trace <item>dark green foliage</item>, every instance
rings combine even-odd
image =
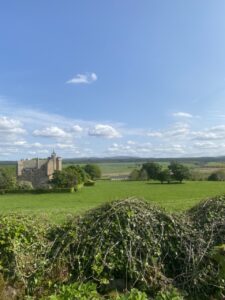
[[[197,230],[201,232],[204,237],[204,239],[210,246],[214,246],[225,243],[225,196],[217,196],[219,197],[212,198],[201,202],[197,205],[188,211],[188,214],[194,225]]]
[[[188,218],[184,215],[182,216],[178,215],[177,217],[171,216],[164,222],[165,226],[165,234],[162,243],[162,256],[164,259],[165,275],[169,277],[173,278],[173,284],[189,294],[194,299],[209,299],[209,295],[214,295],[222,290],[224,291],[222,278],[221,280],[218,266],[208,255],[211,249],[201,232],[197,230],[192,222],[188,221]]]
[[[116,290],[126,294],[118,295],[111,299],[122,300],[152,299],[159,300],[181,300],[188,295],[188,299],[205,300],[212,299],[222,299],[225,289],[225,196],[204,201],[185,214],[169,214],[158,208],[142,200],[131,198],[112,202],[90,211],[80,217],[73,217],[63,224],[48,227],[45,222],[32,218],[14,215],[0,217],[0,267],[5,280],[14,288],[18,288],[27,295],[35,295],[36,299],[62,300],[67,299],[103,299],[102,293],[110,296]],[[174,287],[182,291],[181,295]]]
[[[159,164],[154,162],[147,162],[149,163],[144,163],[142,166],[142,170],[145,170],[146,171],[148,175],[148,179],[156,180],[158,179],[158,175],[160,172],[162,168],[163,167]]]
[[[96,285],[93,283],[73,283],[75,284],[65,285],[60,288],[58,292],[53,295],[41,300],[67,300],[71,299],[72,300],[95,300],[106,299],[106,298],[98,293],[96,289]],[[116,294],[111,296],[109,295],[108,294],[107,299],[116,300],[147,300],[149,299],[146,294],[136,289],[132,289],[131,291],[124,294],[120,294],[116,293]],[[162,300],[167,299],[172,300],[173,298],[157,298],[158,300]],[[180,298],[173,299],[176,300],[183,300]]]
[[[95,164],[88,164],[84,166],[84,171],[89,175],[92,180],[95,180],[101,178],[101,170],[99,166]]]
[[[214,172],[208,176],[208,180],[211,181],[224,181],[225,179],[225,172],[221,170],[220,170],[216,172]]]
[[[96,285],[92,283],[85,283],[87,284],[81,283],[73,283],[75,284],[66,285],[62,286],[57,293],[51,296],[46,298],[45,300],[94,300],[98,300],[102,299],[102,298],[96,289]]]
[[[188,179],[190,175],[189,169],[185,166],[175,161],[173,163],[172,161],[168,167],[168,168],[171,172],[171,177],[175,180],[180,182],[181,183],[184,179]]]
[[[154,300],[183,300],[184,298],[178,290],[172,286],[167,289],[168,290],[161,291],[158,293]]]
[[[3,190],[6,189],[15,189],[16,187],[16,179],[7,168],[0,168],[0,190],[3,189]]]
[[[160,210],[151,206],[146,202],[135,199],[128,199],[126,200],[113,202],[91,211],[78,220],[74,227],[76,231],[77,239],[72,240],[68,239],[69,244],[64,243],[67,253],[70,258],[70,265],[72,277],[75,281],[81,281],[89,279],[95,280],[101,290],[107,290],[116,289],[123,290],[135,286],[154,294],[169,282],[161,272],[160,255],[160,249],[161,229],[158,225],[161,214],[165,214]],[[71,236],[70,229],[67,234]],[[64,237],[67,235],[65,231]]]
[[[162,183],[166,182],[169,183],[170,183],[171,179],[171,172],[167,169],[163,169],[165,170],[160,171],[158,175],[158,178],[157,179]]]
[[[83,183],[86,179],[86,175],[84,170],[79,166],[78,165],[76,166],[70,166],[66,168],[61,171],[55,171],[53,175],[53,178],[50,183],[55,187],[58,188],[67,188],[76,187],[76,185]]]
[[[48,248],[48,243],[45,238],[45,234],[47,226],[43,221],[26,216],[14,215],[10,215],[6,217],[1,215],[0,219],[0,263],[1,271],[5,279],[11,284],[16,286],[19,284],[21,290],[22,288],[28,292],[32,292],[42,279],[43,274],[46,262],[45,256]]]
[[[64,193],[71,193],[75,191],[79,190],[79,185],[76,185],[74,189],[74,187],[68,188],[54,188],[50,189],[42,188],[32,189],[34,190],[27,189],[29,190],[22,189],[4,190],[0,190],[0,195],[1,193],[4,194],[39,194]]]
[[[129,176],[129,180],[134,181],[144,181],[148,180],[148,175],[147,171],[143,169],[139,170],[138,169],[134,169],[130,174]]]

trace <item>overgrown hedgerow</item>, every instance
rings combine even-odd
[[[66,231],[63,233],[64,247],[71,275],[71,280],[82,281],[94,280],[102,292],[112,289],[128,289],[136,287],[154,296],[160,289],[164,289],[171,283],[197,299],[206,299],[211,295],[224,292],[224,282],[220,272],[220,267],[210,255],[212,248],[204,234],[188,214],[170,214],[139,199],[132,198],[109,203],[89,212],[71,224],[68,236],[71,236],[71,228],[76,228],[76,238],[68,239]]]
[[[205,201],[186,213],[180,214],[170,214],[140,199],[132,198],[111,202],[89,211],[82,216],[71,218],[64,223],[56,226],[51,226],[32,217],[13,215],[0,217],[0,271],[9,285],[18,289],[27,295],[33,295],[36,300],[55,292],[56,298],[48,299],[62,299],[63,291],[60,287],[64,286],[64,292],[73,293],[73,282],[78,284],[88,282],[96,284],[98,293],[103,294],[116,290],[123,292],[136,288],[145,293],[150,297],[158,299],[174,299],[165,296],[174,285],[191,299],[208,299],[212,297],[220,300],[225,292],[225,246],[220,245],[225,243],[225,196]],[[61,296],[57,296],[57,291],[61,292]],[[163,298],[157,298],[160,294]]]
[[[159,290],[170,282],[161,272],[162,268],[160,260],[160,250],[161,232],[157,225],[160,217],[163,212],[159,209],[151,206],[145,202],[135,199],[127,199],[106,204],[85,214],[84,216],[72,222],[67,223],[66,230],[59,234],[59,240],[63,239],[63,244],[56,241],[56,245],[52,257],[56,257],[56,261],[63,261],[63,257],[66,258],[71,276],[71,280],[78,281],[82,281],[93,280],[98,284],[98,288],[103,292],[111,289],[116,289],[120,290],[129,289],[134,286],[153,294]]]

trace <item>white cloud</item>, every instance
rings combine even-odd
[[[183,112],[177,112],[173,113],[174,118],[175,117],[188,118],[193,118],[193,115],[189,113]]]
[[[134,141],[130,140],[126,142],[128,143],[126,144],[131,145],[135,145],[137,143]]]
[[[85,74],[78,74],[74,77],[66,82],[66,83],[71,84],[88,84],[93,82],[97,80],[98,79],[96,73],[87,73]]]
[[[83,129],[80,125],[73,125],[72,128],[71,132],[72,131],[76,133],[80,133],[84,130]]]
[[[62,149],[75,149],[76,148],[73,144],[69,144],[57,143],[56,146],[57,148]]]
[[[109,125],[98,124],[93,127],[95,128],[89,129],[88,135],[89,134],[91,136],[102,137],[111,139],[112,138],[116,138],[121,137],[121,135],[116,129]]]
[[[152,137],[158,137],[159,138],[163,136],[163,134],[161,132],[157,131],[149,131],[148,133],[147,131],[147,136]]]
[[[33,131],[33,135],[36,136],[52,138],[67,138],[71,135],[64,130],[56,126],[52,126],[42,129],[38,129]]]
[[[20,121],[15,119],[9,118],[5,116],[1,116],[3,117],[0,117],[0,133],[3,134],[23,134],[27,131],[26,130],[22,128],[22,125]]]

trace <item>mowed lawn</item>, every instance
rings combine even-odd
[[[26,213],[44,216],[50,219],[57,222],[63,219],[68,215],[81,213],[89,209],[111,200],[120,199],[134,196],[145,199],[150,202],[165,208],[168,211],[180,211],[188,209],[203,199],[217,195],[225,194],[225,182],[186,182],[182,184],[166,184],[139,182],[115,181],[98,181],[94,187],[85,187],[77,193],[66,194],[12,194],[0,195],[0,213],[14,213],[12,212]]]

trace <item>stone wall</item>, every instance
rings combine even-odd
[[[34,188],[46,187],[48,184],[55,170],[62,170],[62,160],[60,157],[56,157],[55,152],[52,156],[47,159],[42,159],[22,160],[18,161],[17,166],[17,179],[20,181],[27,181],[31,182]]]
[[[21,176],[18,177],[19,181],[30,181],[32,184],[34,188],[39,188],[44,187],[48,184],[49,178],[47,175],[46,169],[46,165],[42,165],[41,168],[37,169],[38,168],[24,168],[22,171],[22,172]]]

